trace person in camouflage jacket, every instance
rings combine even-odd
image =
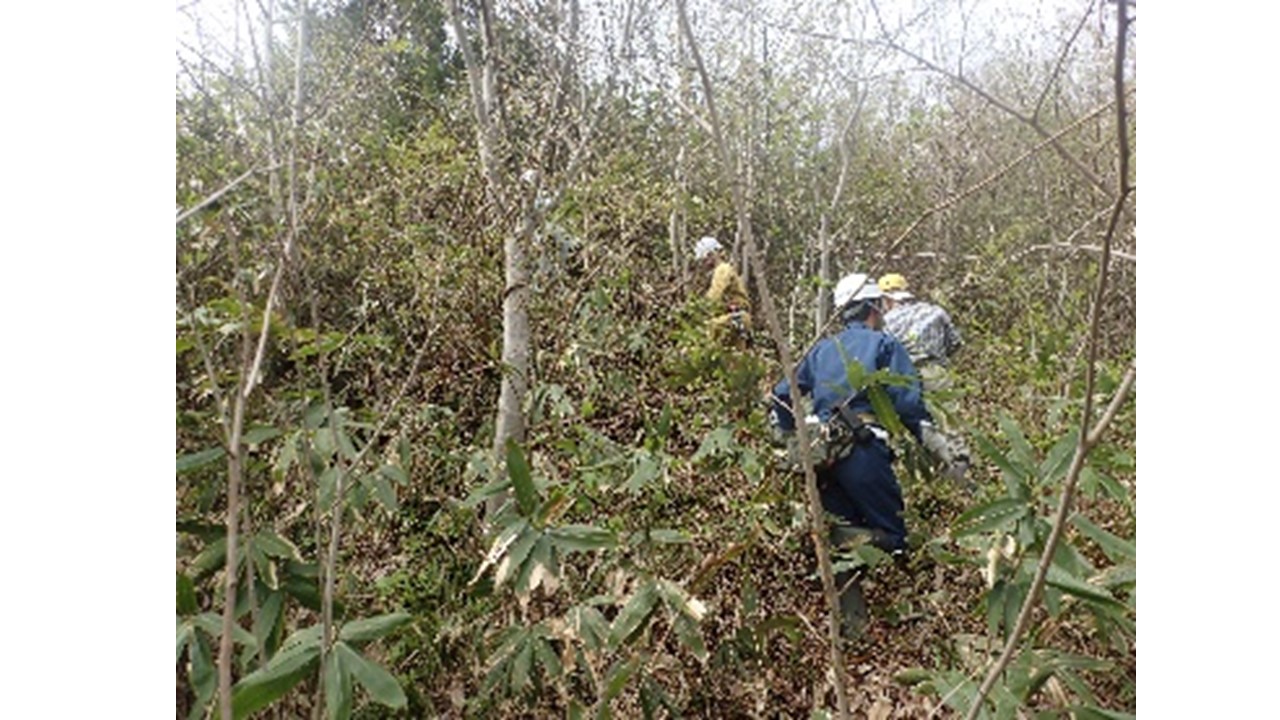
[[[886,310],[884,321],[886,331],[895,336],[906,348],[914,365],[919,370],[925,392],[943,390],[950,386],[949,364],[951,358],[963,344],[960,334],[946,311],[938,305],[917,299],[910,291],[905,277],[897,273],[889,273],[879,278],[878,285],[885,294]],[[962,437],[957,434],[946,431],[931,422],[922,426],[923,445],[944,465],[946,475],[963,482],[970,464],[970,453]]]

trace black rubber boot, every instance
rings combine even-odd
[[[836,587],[839,594],[839,602],[842,619],[841,626],[842,636],[847,640],[855,640],[861,637],[869,618],[865,599],[861,586],[861,574],[856,570],[848,570],[835,574]]]

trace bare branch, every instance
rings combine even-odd
[[[225,194],[249,178],[260,167],[254,166],[249,169],[226,185],[188,209],[181,212],[177,215],[176,224],[179,225],[185,220],[196,213],[219,200]]]
[[[1070,50],[1074,44],[1092,13],[1096,0],[1091,0],[1070,38],[1066,42],[1054,68],[1044,86],[1031,115],[1033,121],[1038,120],[1039,115],[1045,101],[1064,65]]]

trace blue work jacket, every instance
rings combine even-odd
[[[867,373],[887,367],[891,372],[912,378],[908,386],[885,385],[884,388],[903,424],[918,440],[921,421],[931,419],[923,401],[919,376],[904,346],[891,335],[870,328],[860,321],[852,321],[838,334],[821,340],[803,359],[797,367],[796,376],[801,393],[811,395],[813,411],[823,423],[827,422],[840,404],[853,393],[844,364],[845,360],[860,363]],[[791,389],[785,376],[774,388],[773,412],[779,429],[789,432],[794,430],[795,420],[789,406],[793,405]],[[872,413],[871,402],[864,390],[848,404],[854,413]]]

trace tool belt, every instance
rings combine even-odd
[[[889,436],[873,414],[855,413],[843,404],[837,407],[836,412],[828,422],[820,422],[816,416],[806,417],[810,447],[809,457],[816,470],[825,470],[849,456],[857,445],[870,443],[875,440],[887,441]],[[794,470],[803,471],[797,438],[793,435],[789,438],[788,449],[789,460]]]

